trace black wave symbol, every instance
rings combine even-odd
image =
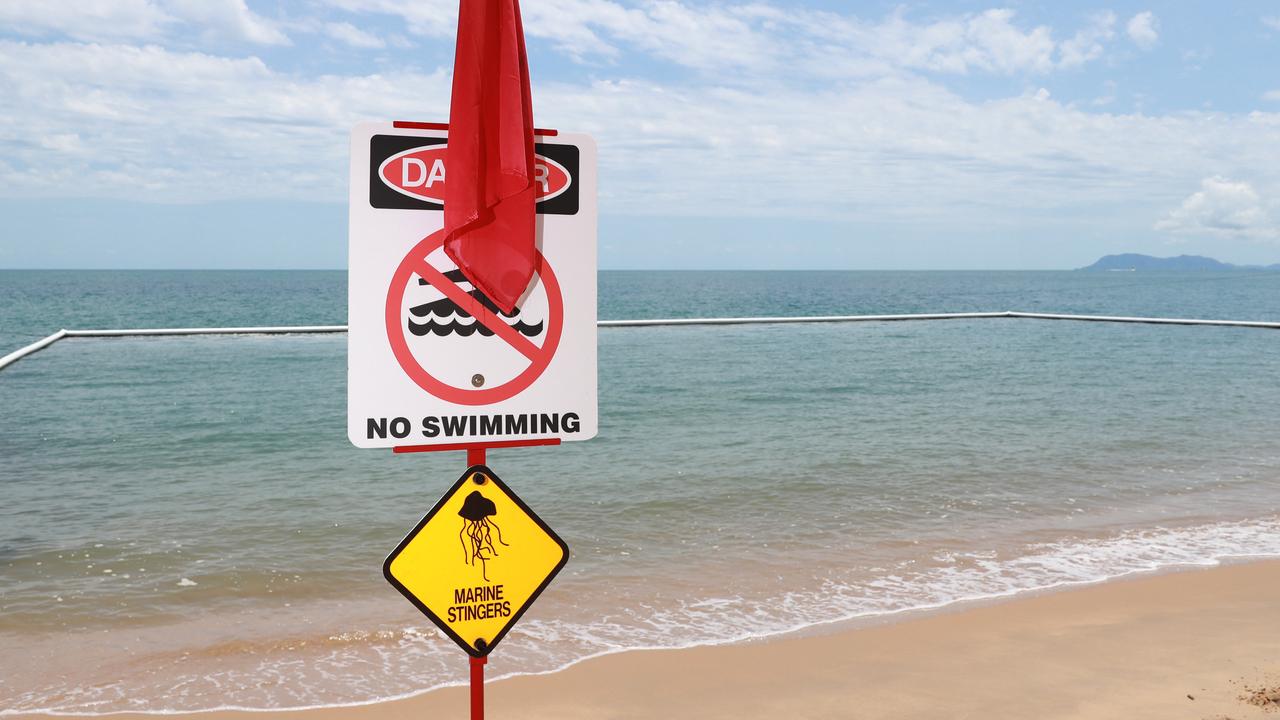
[[[434,334],[441,337],[456,334],[463,337],[468,337],[477,333],[485,337],[495,335],[493,331],[479,321],[475,321],[469,324],[465,324],[455,321],[440,323],[432,320],[419,324],[410,319],[408,323],[408,328],[413,335],[420,336]],[[536,337],[542,333],[544,324],[540,321],[532,326],[521,321],[510,325],[514,330],[528,337]]]
[[[465,338],[477,333],[488,338],[495,333],[478,320],[465,324],[457,321],[437,322],[435,318],[445,319],[452,316],[465,319],[472,318],[472,314],[460,307],[448,297],[412,307],[408,311],[417,318],[427,317],[427,322],[416,323],[411,317],[408,321],[408,330],[417,337],[432,334],[443,337],[454,333]],[[472,289],[468,294],[492,313],[509,320],[519,317],[520,309],[516,308],[510,313],[502,311],[478,289]],[[528,337],[536,337],[543,332],[543,321],[531,325],[520,320],[508,324],[519,333]],[[461,271],[454,269],[443,274],[450,282],[470,284]],[[419,278],[419,285],[429,285],[425,279]]]

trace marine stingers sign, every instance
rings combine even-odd
[[[597,433],[595,146],[586,135],[537,137],[535,167],[537,199],[537,266],[533,281],[513,313],[503,313],[468,281],[443,251],[443,196],[449,173],[445,163],[446,132],[371,123],[357,126],[352,133],[349,252],[348,436],[359,447],[474,443],[552,438],[585,441]]]
[[[488,655],[568,560],[568,549],[562,540],[484,465],[471,466],[384,562],[384,577],[470,655],[478,657]]]

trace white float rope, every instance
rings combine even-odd
[[[1005,311],[1000,312],[948,313],[879,315],[776,317],[712,318],[686,318],[627,320],[607,320],[596,323],[600,327],[629,327],[805,323],[872,322],[1001,318],[1020,318],[1098,322],[1159,324],[1164,325],[1199,325],[1280,329],[1280,322],[1112,316],[1035,313]]]
[[[680,318],[624,320],[604,320],[597,323],[598,327],[698,326],[715,325],[764,324],[815,323],[896,321],[994,318],[1010,316],[1005,312],[987,312],[985,313],[944,313],[922,314],[824,316],[778,317],[708,318]]]
[[[0,370],[22,358],[39,351],[60,340],[71,337],[111,337],[217,335],[230,334],[257,334],[261,335],[284,334],[347,333],[347,326],[296,326],[260,327],[194,328],[148,328],[134,329],[62,330],[0,358]]]
[[[1006,311],[997,312],[910,314],[777,317],[640,319],[636,320],[603,320],[596,324],[603,328],[769,324],[914,321],[999,318],[1020,318],[1073,321],[1170,325],[1211,326],[1280,329],[1280,322],[1084,315]],[[344,325],[329,326],[290,326],[268,327],[104,329],[100,330],[62,330],[0,358],[0,369],[66,338],[85,337],[183,336],[236,334],[251,335],[346,333],[348,328]]]
[[[1067,320],[1093,322],[1132,323],[1168,325],[1191,325],[1214,326],[1241,327],[1271,329],[1280,329],[1280,322],[1193,319],[1113,316],[1076,315],[1043,313],[1028,313],[1012,311],[1003,314],[1008,317],[1053,320]]]

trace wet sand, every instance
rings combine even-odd
[[[488,717],[559,720],[622,718],[888,718],[896,719],[1025,718],[1280,719],[1280,560],[1134,578],[869,627],[741,645],[665,651],[637,651],[593,659],[554,674],[511,678],[488,684]],[[466,689],[450,688],[407,699],[363,706],[271,713],[278,720],[382,720],[468,717]],[[246,720],[263,717],[262,713],[212,712],[189,715],[204,720]],[[511,672],[495,657],[490,672]]]

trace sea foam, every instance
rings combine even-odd
[[[555,616],[542,615],[517,625],[491,664],[491,678],[555,672],[588,659],[630,650],[673,649],[761,640],[799,632],[821,632],[870,621],[1110,580],[1137,574],[1216,565],[1249,559],[1280,558],[1280,515],[1242,521],[1128,530],[1107,536],[1029,543],[1016,552],[989,550],[933,553],[926,562],[905,563],[859,579],[833,576],[815,587],[751,597],[698,597],[664,607],[640,605],[584,618],[561,607]],[[415,626],[395,631],[351,631],[329,636],[299,655],[242,662],[222,654],[227,669],[190,675],[178,663],[162,672],[86,687],[48,687],[29,690],[7,699],[0,715],[40,712],[93,715],[127,711],[156,713],[221,709],[276,710],[365,704],[415,695],[466,681],[464,657],[432,628]]]

